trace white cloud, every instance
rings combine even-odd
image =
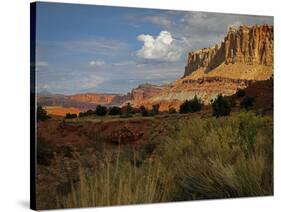
[[[105,65],[105,61],[101,60],[92,60],[92,62],[91,60],[89,64],[92,66],[100,66]]]
[[[141,58],[148,59],[173,62],[178,61],[181,57],[184,50],[182,46],[182,45],[184,41],[182,40],[177,40],[173,38],[170,32],[166,31],[161,31],[158,36],[154,38],[153,36],[149,35],[142,34],[137,37],[138,40],[143,42],[143,45],[141,49],[137,51],[137,56]]]

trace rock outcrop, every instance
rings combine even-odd
[[[125,95],[117,94],[110,94],[88,93],[80,93],[82,94],[77,94],[68,96],[69,99],[74,100],[80,102],[89,103],[97,105],[97,104],[108,105],[118,105],[124,102],[125,101],[130,99],[130,95],[129,94]]]
[[[160,86],[148,84],[144,84],[140,85],[136,88],[132,89],[131,94],[131,99],[136,105],[140,105],[147,99],[151,98],[151,97],[159,95],[161,93],[165,86]]]
[[[267,25],[255,25],[251,27],[243,25],[245,26],[241,26],[237,29],[233,27],[229,28],[227,35],[221,45],[216,45],[211,48],[206,48],[195,51],[188,54],[187,63],[184,76],[187,76],[198,69],[204,68],[206,72],[216,68],[222,63],[229,64],[240,63],[250,65],[258,65],[273,66],[273,26]]]

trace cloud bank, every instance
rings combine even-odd
[[[140,50],[137,51],[137,56],[141,58],[154,60],[172,62],[178,61],[181,57],[183,53],[184,49],[183,50],[181,43],[182,45],[183,40],[177,40],[173,38],[170,32],[166,31],[161,31],[158,36],[154,38],[152,35],[146,34],[142,34],[137,37],[138,40],[143,42],[143,45]]]

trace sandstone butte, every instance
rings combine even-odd
[[[273,76],[273,46],[274,42],[273,35],[273,26],[269,25],[261,25],[247,26],[243,25],[238,28],[229,27],[227,34],[221,44],[217,44],[210,48],[204,48],[188,53],[187,58],[187,63],[183,77],[173,82],[168,86],[157,86],[158,90],[153,96],[146,97],[143,89],[137,87],[138,93],[135,98],[133,90],[131,103],[136,107],[144,105],[150,108],[153,104],[160,104],[160,110],[167,110],[171,107],[178,108],[181,103],[187,99],[191,99],[196,95],[202,99],[205,104],[209,104],[211,100],[215,98],[220,92],[224,95],[231,95],[235,93],[238,88],[245,88],[254,82],[268,79]],[[149,86],[153,89],[153,86]]]

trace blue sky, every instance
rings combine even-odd
[[[210,13],[160,10],[115,7],[71,4],[47,3],[39,2],[37,6],[36,39],[36,56],[37,88],[39,92],[45,91],[67,94],[89,92],[125,93],[142,83],[162,84],[171,82],[183,75],[187,53],[198,48],[208,47],[221,42],[226,33],[227,27],[231,25],[238,26],[244,24],[250,25],[257,24],[273,24],[273,18],[266,16],[256,16]]]

